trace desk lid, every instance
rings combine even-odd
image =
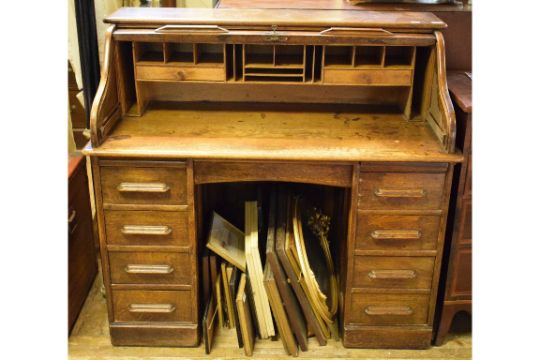
[[[274,25],[285,27],[372,27],[415,30],[432,30],[446,28],[446,24],[432,13],[424,12],[394,11],[363,11],[329,10],[283,9],[241,9],[225,8],[221,9],[209,8],[120,8],[104,20],[104,22],[124,26],[175,25],[211,25],[234,26],[252,26],[257,27]]]

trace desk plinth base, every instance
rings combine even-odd
[[[453,320],[456,314],[462,311],[469,312],[467,313],[472,314],[472,300],[458,300],[454,301],[450,300],[445,300],[441,312],[442,312],[441,319],[438,326],[437,330],[437,334],[434,340],[434,344],[438,346],[442,345],[447,334],[450,329]]]
[[[149,324],[113,323],[110,326],[111,343],[116,346],[163,346],[194,347],[199,345],[198,326],[195,324],[168,324],[164,323],[158,324]]]
[[[405,327],[373,326],[363,326],[345,325],[343,335],[343,346],[349,348],[378,348],[401,349],[426,349],[430,347],[432,335],[432,328],[427,326],[425,327]]]

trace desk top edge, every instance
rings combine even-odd
[[[279,162],[309,162],[338,163],[347,163],[351,164],[361,162],[400,162],[404,163],[411,162],[431,163],[435,162],[440,163],[459,163],[463,162],[464,158],[462,153],[458,151],[454,153],[414,154],[404,154],[398,155],[394,153],[382,154],[372,154],[368,156],[356,156],[352,157],[315,154],[309,157],[303,156],[295,156],[292,154],[279,154],[269,157],[264,157],[259,154],[234,154],[230,153],[224,154],[214,154],[211,156],[200,152],[178,151],[171,151],[167,149],[151,152],[145,149],[103,149],[102,147],[94,148],[89,142],[82,152],[86,155],[93,157],[106,158],[139,159],[182,159],[205,160],[242,161]]]
[[[396,11],[359,11],[337,10],[299,9],[246,9],[224,8],[131,8],[123,7],[104,19],[104,22],[121,26],[156,25],[198,25],[196,24],[231,26],[266,26],[264,25],[317,27],[344,26],[396,28],[403,29],[443,29],[447,27],[446,23],[430,12]]]

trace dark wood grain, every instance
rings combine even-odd
[[[68,329],[70,332],[73,327],[97,273],[97,260],[93,233],[91,209],[85,158],[81,156],[70,157],[68,164],[68,189],[69,193],[68,214],[68,324]]]
[[[277,205],[282,209],[284,197],[283,192],[272,193],[274,203],[274,215],[272,215],[272,206],[270,206],[269,233],[271,230],[270,224],[275,223],[272,227],[274,231],[273,235],[269,235],[267,239],[266,256],[267,261],[270,267],[284,305],[290,324],[299,347],[303,352],[308,350],[306,321],[303,314],[297,299],[292,290],[289,282],[276,252],[276,238],[282,239],[285,235],[283,232],[285,229],[284,222],[285,220],[283,211],[277,211]]]
[[[460,71],[452,71],[447,74],[447,78],[449,90],[453,100],[459,108],[463,111],[467,113],[472,113],[472,81],[470,77],[466,72]]]
[[[299,304],[303,312],[303,315],[309,327],[314,333],[320,345],[326,345],[327,341],[321,329],[318,321],[315,315],[314,311],[310,305],[306,295],[299,283],[295,273],[286,253],[285,244],[285,239],[289,230],[287,226],[288,212],[287,196],[281,196],[278,205],[279,210],[278,214],[281,214],[277,221],[278,228],[275,243],[276,252],[285,273],[286,273],[288,281],[294,291]]]

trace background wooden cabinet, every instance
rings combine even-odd
[[[97,260],[94,242],[93,230],[87,174],[86,171],[86,158],[78,155],[70,158],[68,166],[69,183],[68,226],[69,255],[68,260],[68,289],[69,293],[68,302],[68,329],[71,330],[76,320],[97,273]]]

